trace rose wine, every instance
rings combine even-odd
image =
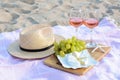
[[[84,23],[87,27],[92,28],[96,27],[98,24],[99,23],[98,20],[94,19],[88,19],[84,21]]]
[[[77,28],[78,27],[81,25],[82,25],[83,20],[79,18],[70,18],[70,21],[69,21],[71,25]]]

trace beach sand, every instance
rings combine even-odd
[[[60,25],[69,25],[68,22],[69,17],[68,15],[70,11],[71,8],[76,7],[77,7],[92,8],[100,9],[100,13],[99,14],[103,17],[107,16],[111,16],[111,18],[116,20],[116,22],[120,20],[118,20],[120,15],[120,2],[117,2],[120,0],[0,0],[0,32],[6,32],[15,30],[20,28],[27,27],[31,26],[35,24],[41,24],[45,23],[46,24],[50,24],[51,26]]]

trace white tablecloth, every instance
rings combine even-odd
[[[7,51],[8,46],[17,39],[19,38],[19,34],[20,30],[18,30],[10,32],[4,32],[0,34],[0,80],[120,80],[120,41],[120,30],[116,28],[114,24],[105,18],[100,23],[99,27],[96,27],[94,30],[93,36],[94,41],[107,45],[112,47],[112,49],[109,53],[109,54],[104,57],[105,58],[101,60],[98,65],[97,65],[92,69],[84,75],[80,76],[65,72],[49,67],[45,65],[44,65],[43,61],[45,58],[44,59],[30,60],[24,60],[16,58],[11,56]],[[65,38],[69,38],[76,34],[75,33],[75,29],[71,26],[62,26],[56,25],[58,26],[53,27],[54,33],[60,35],[64,36]],[[81,39],[88,40],[90,35],[90,30],[86,27],[83,25],[79,27],[78,38]]]

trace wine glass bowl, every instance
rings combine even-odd
[[[92,19],[88,19],[84,21],[84,23],[88,28],[92,29],[96,27],[99,23],[100,22],[96,19],[90,18]]]
[[[82,25],[83,21],[82,19],[75,17],[77,18],[70,18],[69,23],[76,28],[77,28]]]

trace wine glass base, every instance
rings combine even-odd
[[[86,46],[88,48],[93,48],[97,47],[97,44],[95,43],[87,43]]]

